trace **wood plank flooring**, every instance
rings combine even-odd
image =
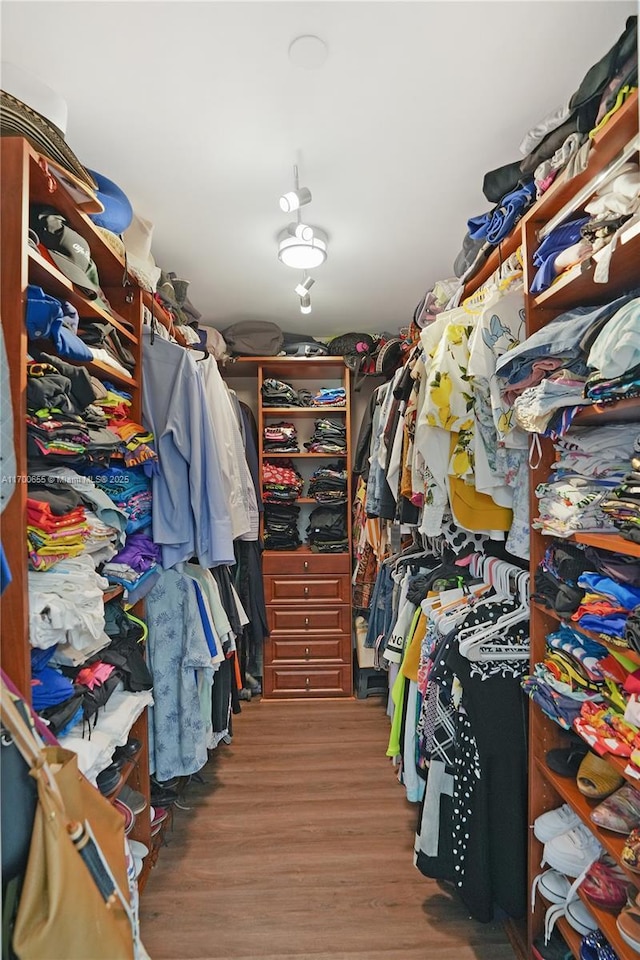
[[[373,697],[363,701],[243,703],[242,714],[234,719],[233,745],[219,747],[202,773],[206,784],[190,783],[185,801],[192,809],[175,811],[174,828],[149,878],[141,903],[142,938],[152,960],[452,960],[513,960],[514,955],[501,923],[483,925],[469,919],[462,905],[447,888],[423,877],[413,866],[412,853],[417,806],[409,804],[385,753],[389,728],[382,699]]]

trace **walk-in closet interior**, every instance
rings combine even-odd
[[[4,0],[0,80],[0,782],[3,960],[631,960],[640,955],[640,159],[637,6],[625,0],[399,0],[246,0]]]

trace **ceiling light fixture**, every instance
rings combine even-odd
[[[302,298],[307,296],[309,292],[311,287],[315,283],[314,279],[306,275],[306,272],[305,272],[303,281],[295,286],[295,291],[298,296]]]
[[[286,265],[299,270],[311,270],[321,265],[327,259],[327,239],[325,234],[316,227],[313,227],[313,236],[311,240],[307,241],[291,235],[287,229],[278,236],[278,258]]]
[[[300,298],[300,312],[303,314],[309,314],[312,312],[311,301],[310,297],[308,294],[305,296]]]
[[[313,240],[313,229],[310,225],[300,222],[293,222],[288,225],[287,230],[291,235],[303,240],[308,241]]]

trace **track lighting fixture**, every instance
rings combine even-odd
[[[309,241],[313,239],[313,228],[309,225],[299,221],[290,223],[287,228],[288,231],[291,235],[296,237],[305,241]]]
[[[305,187],[288,192],[281,196],[279,201],[281,210],[286,213],[290,213],[296,210],[310,202],[312,198],[310,190]]]
[[[302,298],[308,295],[311,287],[314,283],[314,279],[305,274],[302,282],[296,285],[295,291],[298,296]]]
[[[309,314],[312,312],[311,301],[309,294],[300,298],[300,312],[303,314]]]
[[[313,227],[313,237],[309,242],[290,235],[288,229],[283,231],[278,237],[278,257],[286,265],[299,270],[311,270],[321,265],[327,259],[327,239],[325,234],[316,227]]]

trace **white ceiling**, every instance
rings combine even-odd
[[[84,163],[120,184],[139,213],[155,222],[154,253],[161,266],[191,280],[190,297],[207,322],[222,328],[239,319],[272,319],[285,329],[325,336],[352,329],[376,331],[407,325],[419,298],[437,279],[450,276],[468,218],[491,207],[480,192],[485,171],[518,158],[517,147],[527,128],[572,94],[588,68],[616,41],[635,2],[343,2],[14,2],[2,0],[2,57],[29,69],[62,94],[70,105],[67,140]],[[278,196],[292,186],[292,165],[299,162],[301,182],[314,192],[304,218],[328,231],[330,257],[315,273],[312,315],[301,317],[293,287],[301,275],[278,262],[276,237],[289,218],[279,210]],[[287,52],[292,39],[305,33],[320,36],[330,49],[325,65],[314,71],[292,65]]]

